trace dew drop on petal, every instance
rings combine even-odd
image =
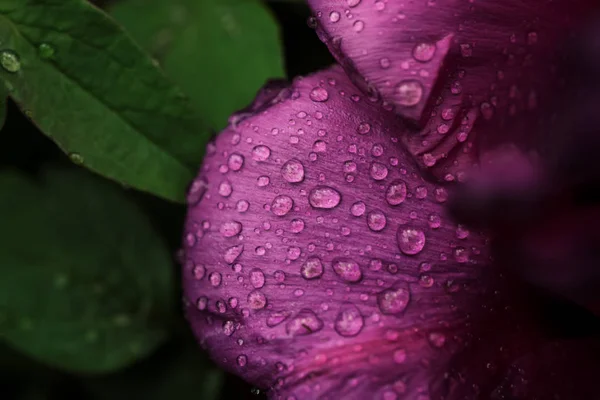
[[[239,355],[236,359],[236,363],[237,361],[238,366],[243,367],[247,365],[247,356],[243,354],[241,355]]]
[[[257,289],[259,289],[263,287],[265,283],[265,278],[264,274],[261,269],[255,268],[250,271],[250,281],[253,287]]]
[[[407,192],[407,188],[405,182],[400,180],[395,180],[387,188],[385,197],[387,202],[392,206],[396,206],[404,202],[406,198]]]
[[[253,148],[252,153],[252,158],[257,161],[265,161],[269,158],[271,154],[271,150],[269,147],[262,145],[258,145]]]
[[[324,272],[324,268],[321,261],[318,257],[311,257],[301,266],[301,273],[302,277],[308,280],[316,279],[321,277]]]
[[[291,313],[285,311],[281,311],[279,312],[275,312],[271,313],[269,317],[266,319],[266,323],[268,327],[274,327],[280,324],[290,317]]]
[[[290,228],[293,233],[299,233],[303,231],[305,226],[305,224],[303,220],[301,219],[293,219],[290,223],[291,227]]]
[[[389,172],[387,167],[383,164],[378,162],[373,162],[371,165],[370,170],[370,174],[373,179],[378,181],[386,178]]]
[[[266,296],[262,293],[259,291],[255,290],[255,291],[250,292],[247,299],[249,308],[253,309],[254,310],[258,310],[262,309],[266,306],[267,302]]]
[[[289,213],[292,208],[294,203],[292,198],[288,196],[284,195],[280,195],[275,197],[271,205],[271,209],[272,213],[278,216],[284,216]]]
[[[223,223],[220,229],[220,233],[225,237],[229,238],[237,235],[241,232],[242,228],[242,224],[240,222],[236,221],[230,221]]]
[[[420,62],[427,62],[431,60],[435,54],[436,50],[436,45],[432,43],[418,43],[413,49],[413,55],[414,59]]]
[[[410,255],[415,255],[421,252],[425,246],[426,238],[424,232],[418,229],[407,227],[401,226],[397,233],[397,240],[400,251],[405,254]]]
[[[408,287],[395,287],[384,290],[377,295],[377,301],[380,311],[385,314],[398,314],[404,311],[407,307],[410,300],[410,293]]]
[[[347,337],[352,337],[358,335],[364,326],[364,319],[359,309],[354,304],[346,303],[341,306],[334,322],[334,329],[340,336]]]
[[[218,192],[221,196],[225,197],[229,197],[232,193],[233,189],[231,183],[227,181],[223,181],[225,182],[221,182],[218,188]]]
[[[378,232],[384,229],[387,223],[387,220],[385,214],[379,210],[372,210],[367,215],[367,224],[370,229],[376,232]]]
[[[233,171],[237,171],[241,170],[244,164],[244,157],[238,153],[234,153],[229,156],[228,161],[228,167]]]
[[[335,189],[331,187],[327,186],[319,186],[312,189],[309,194],[309,201],[310,205],[314,208],[321,209],[330,209],[334,208],[340,204],[341,198],[341,194]]]
[[[316,87],[311,90],[309,96],[312,101],[319,102],[324,102],[328,100],[329,96],[329,95],[328,91],[324,88],[318,87]]]
[[[244,249],[244,245],[237,245],[229,248],[225,251],[224,256],[224,260],[229,264],[233,264],[238,257],[240,256]]]
[[[418,81],[414,80],[405,80],[400,83],[397,87],[397,101],[400,105],[408,107],[414,106],[418,104],[421,100],[423,96],[423,88],[422,84]]]
[[[366,206],[364,202],[360,201],[354,203],[351,207],[350,211],[353,216],[358,217],[362,216],[365,212],[366,210]]]
[[[347,282],[354,283],[359,282],[362,278],[362,272],[359,264],[353,260],[345,258],[339,258],[332,261],[332,266],[335,273],[341,278]]]
[[[281,170],[282,176],[287,182],[292,183],[298,183],[304,180],[305,173],[303,164],[299,160],[295,159],[292,159],[283,164]]]

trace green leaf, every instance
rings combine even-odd
[[[248,105],[267,79],[285,77],[278,27],[274,19],[259,0],[128,0],[115,3],[110,12],[159,62],[169,76],[182,86],[192,99],[204,119],[215,129],[222,129],[232,113]]]
[[[5,171],[0,173],[0,218],[2,225],[0,237],[0,337],[16,349],[44,363],[67,370],[83,372],[104,372],[126,366],[155,349],[167,337],[172,309],[173,279],[171,258],[163,243],[145,216],[118,188],[83,171],[50,170],[38,181],[33,181],[18,173]]]
[[[0,79],[4,80],[11,95],[40,128],[77,162],[104,176],[130,186],[171,200],[182,201],[186,188],[199,164],[208,137],[184,94],[165,77],[152,61],[117,24],[101,11],[83,0],[0,0]]]
[[[4,126],[6,119],[7,113],[7,109],[8,91],[5,86],[0,83],[0,128],[1,130]]]

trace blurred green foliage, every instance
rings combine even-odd
[[[247,0],[95,0],[96,7],[84,0],[0,0],[0,235],[0,398],[12,400],[73,398],[91,400],[140,398],[149,400],[194,398],[206,400],[265,398],[263,392],[218,369],[199,348],[181,312],[180,269],[175,260],[185,213],[185,188],[199,166],[207,139],[226,124],[229,114],[247,105],[266,79],[283,77],[286,64],[288,77],[312,72],[334,61],[306,23],[309,12],[303,1]]]

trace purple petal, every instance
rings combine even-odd
[[[187,315],[200,342],[220,365],[260,387],[269,388],[274,399],[320,399],[417,398],[438,392],[451,357],[464,347],[470,320],[481,312],[482,297],[488,287],[487,249],[485,237],[453,223],[445,213],[446,190],[424,180],[410,158],[396,142],[408,130],[396,116],[361,96],[339,66],[296,81],[291,87],[269,101],[270,106],[252,110],[241,121],[222,132],[208,151],[193,190],[184,236],[184,286]]]
[[[579,23],[590,11],[599,9],[596,0],[422,0],[416,1],[360,0],[308,0],[316,16],[317,32],[356,84],[369,94],[381,96],[399,114],[420,124],[420,131],[402,135],[401,140],[422,168],[428,169],[441,180],[461,180],[461,174],[478,160],[478,153],[500,141],[513,141],[526,146],[539,120],[539,114],[561,91],[561,77],[557,75],[557,61],[564,53],[563,42],[571,28]]]

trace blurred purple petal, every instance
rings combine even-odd
[[[576,26],[590,11],[599,9],[596,0],[424,0],[420,1],[354,0],[308,0],[316,16],[317,32],[356,84],[367,93],[379,96],[400,115],[415,122],[423,128],[418,131],[406,132],[400,139],[422,168],[428,169],[439,179],[447,181],[462,180],[462,173],[479,161],[480,152],[498,142],[514,141],[523,146],[529,145],[540,118],[538,111],[545,108],[564,87],[564,82],[556,71],[557,62],[564,52],[562,45],[570,29]]]

